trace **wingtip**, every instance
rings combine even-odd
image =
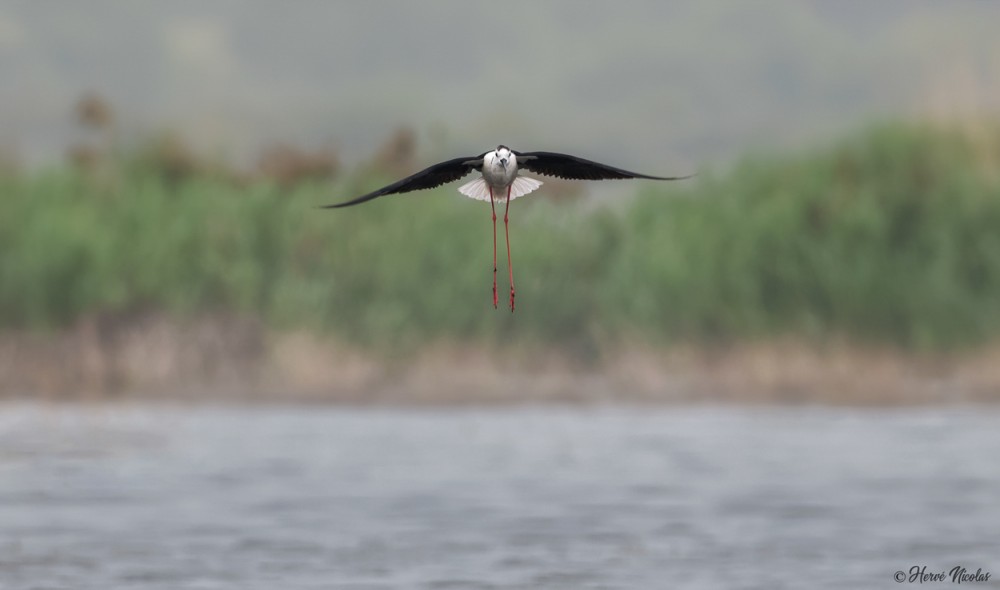
[[[697,176],[697,172],[682,176],[662,177],[646,177],[651,178],[657,180],[672,181],[685,180],[693,178]]]
[[[371,199],[365,199],[359,198],[356,199],[329,204],[316,206],[316,208],[321,209],[328,209],[341,208],[357,204]]]

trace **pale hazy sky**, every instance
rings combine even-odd
[[[361,2],[187,1],[0,1],[0,147],[16,149],[31,163],[55,157],[75,135],[71,106],[84,91],[97,91],[115,105],[123,134],[168,127],[200,147],[243,157],[270,140],[335,145],[347,159],[366,157],[398,125],[417,129],[425,155],[480,150],[500,142],[528,149],[569,150],[659,171],[664,160],[684,166],[723,160],[748,147],[793,145],[838,133],[871,117],[994,112],[1000,107],[1000,34],[1000,2],[911,0],[848,1],[736,0],[665,2],[661,0],[592,4],[572,0],[481,2],[461,0]]]

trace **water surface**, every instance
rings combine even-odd
[[[996,410],[660,409],[358,410],[324,408],[55,407],[0,405],[0,588],[441,589],[478,588],[894,588],[893,573],[919,564],[937,572],[957,565],[994,572],[991,584],[1000,578],[1000,433]]]

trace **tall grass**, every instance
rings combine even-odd
[[[660,345],[689,341],[709,343],[789,336],[819,340],[833,337],[921,349],[947,349],[987,342],[1000,336],[1000,154],[1000,134],[969,135],[913,125],[879,126],[808,154],[750,156],[723,174],[704,174],[694,182],[636,187],[640,194],[620,207],[592,208],[546,202],[543,197],[516,201],[510,209],[518,312],[492,311],[489,210],[446,187],[428,193],[385,197],[355,209],[319,210],[314,207],[377,186],[386,177],[342,177],[334,184],[300,183],[288,189],[264,182],[243,186],[211,174],[170,178],[147,166],[120,165],[112,174],[91,174],[69,167],[0,177],[0,328],[58,328],[87,313],[157,309],[181,316],[226,311],[259,316],[276,328],[302,328],[330,333],[346,342],[388,353],[404,353],[439,341],[536,350],[551,346],[584,358],[596,357],[624,340]],[[500,302],[507,300],[502,234],[500,235]]]
[[[615,308],[624,311],[621,326],[656,325],[664,337],[719,338],[771,336],[785,332],[818,339],[837,334],[856,339],[920,348],[945,348],[982,342],[999,334],[1000,320],[1000,186],[996,175],[1000,158],[964,136],[925,128],[884,126],[845,141],[831,149],[797,157],[748,160],[721,179],[703,181],[688,197],[663,207],[655,194],[644,195],[629,212],[625,224],[637,228],[620,252],[610,284],[641,283],[638,294],[614,290]]]

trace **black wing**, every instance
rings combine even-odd
[[[321,208],[339,208],[359,204],[384,195],[403,193],[419,190],[434,188],[446,183],[456,180],[481,167],[484,154],[477,157],[469,157],[457,158],[436,164],[398,181],[369,193],[344,202],[323,206]]]
[[[535,151],[537,152],[514,152],[517,158],[518,167],[534,173],[566,179],[583,180],[628,179],[636,178],[660,180],[678,180],[692,177],[690,176],[663,177],[647,175],[633,172],[567,154],[551,152]]]

